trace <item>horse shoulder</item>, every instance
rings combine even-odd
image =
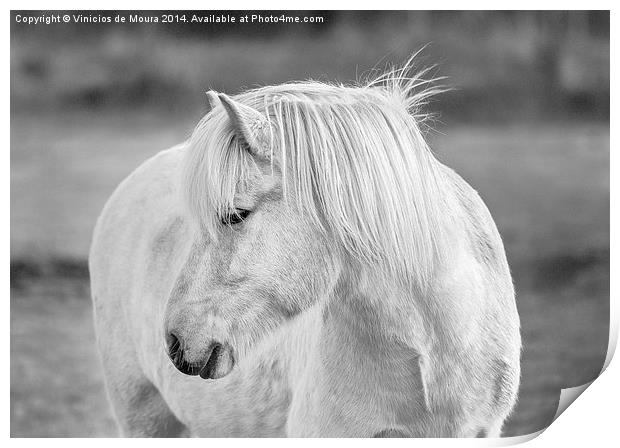
[[[183,148],[177,146],[160,152],[143,163],[120,183],[106,203],[96,223],[89,255],[89,262],[95,285],[99,284],[99,276],[109,276],[111,265],[134,258],[136,247],[154,225],[161,221],[162,211],[167,212],[173,190],[173,177]]]
[[[453,411],[469,400],[479,403],[477,415],[469,415],[468,420],[472,426],[466,432],[475,432],[494,416],[502,420],[514,405],[519,379],[519,361],[521,342],[519,331],[519,319],[516,307],[513,285],[502,240],[489,211],[477,192],[450,168],[441,167],[453,197],[455,232],[459,239],[448,269],[438,277],[430,306],[435,308],[433,350],[434,356],[421,366],[421,372],[430,393],[429,401],[431,406],[450,406]],[[438,389],[442,385],[453,392],[447,393]],[[459,390],[458,395],[450,395]],[[468,413],[463,409],[463,416]]]
[[[89,256],[89,264],[95,319],[99,327],[106,328],[119,319],[127,319],[125,324],[130,332],[142,333],[136,326],[145,321],[159,308],[152,302],[164,300],[165,283],[171,280],[167,278],[174,269],[170,262],[177,251],[177,242],[183,223],[178,209],[175,191],[175,177],[184,148],[180,145],[160,152],[146,161],[121,182],[107,202],[96,224]],[[142,319],[134,319],[136,313],[146,313]]]

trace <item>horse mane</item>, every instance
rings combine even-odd
[[[428,285],[448,246],[444,230],[446,218],[445,187],[440,165],[431,152],[419,127],[428,116],[421,110],[429,98],[442,90],[432,79],[424,79],[430,70],[414,71],[413,57],[400,68],[393,68],[372,78],[349,85],[309,81],[261,87],[233,96],[234,100],[253,108],[265,116],[269,122],[272,160],[278,160],[282,173],[286,197],[294,198],[303,213],[308,213],[318,227],[326,231],[344,252],[366,264],[406,279],[421,287]],[[239,141],[222,107],[217,107],[203,118],[192,134],[182,170],[181,187],[188,210],[194,221],[213,238],[217,237],[218,216],[232,208],[235,193],[247,177],[253,158]]]

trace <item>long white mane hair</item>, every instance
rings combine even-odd
[[[308,81],[261,87],[233,96],[234,100],[256,110],[268,120],[269,154],[273,163],[278,163],[282,173],[285,197],[294,198],[299,208],[345,252],[361,262],[423,288],[428,284],[449,247],[445,233],[449,212],[441,166],[427,146],[421,127],[426,117],[422,110],[428,99],[443,89],[432,79],[425,79],[430,70],[415,71],[412,58],[400,68],[393,68],[369,80],[348,85]],[[232,123],[223,108],[214,109],[201,120],[191,136],[182,174],[181,188],[189,213],[202,230],[215,239],[218,217],[232,208],[235,192],[243,186],[254,158],[235,135]]]

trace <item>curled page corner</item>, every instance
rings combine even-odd
[[[524,443],[534,439],[544,432],[547,428],[547,427],[531,433],[517,436],[504,437],[496,439],[492,439],[494,443],[493,442],[493,446],[510,446]]]
[[[603,366],[599,375],[608,367],[612,359],[616,349],[618,340],[618,320],[613,318],[613,316],[618,314],[613,312],[613,300],[610,303],[610,316],[612,316],[610,323],[608,346],[606,358]]]
[[[597,379],[591,381],[582,385],[570,388],[561,389],[560,398],[559,397],[558,407],[555,415],[553,418],[552,423],[583,393],[583,392]]]
[[[606,357],[603,365],[597,377],[592,380],[591,381],[579,386],[569,388],[561,389],[558,407],[551,424],[597,379],[608,367],[612,359],[616,349],[618,337],[618,322],[611,318],[610,327],[610,332]]]
[[[552,425],[559,416],[596,380],[595,378],[594,380],[579,386],[561,389],[557,410],[551,422],[551,423],[538,431],[528,434],[497,439],[495,446],[508,446],[515,445],[527,442],[536,438]]]

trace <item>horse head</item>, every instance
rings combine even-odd
[[[279,161],[270,154],[269,142],[270,124],[265,116],[256,110],[224,95],[209,92],[208,96],[212,109],[193,137],[186,162],[186,193],[194,199],[206,199],[208,210],[193,210],[205,220],[197,231],[186,262],[179,274],[168,301],[165,316],[165,340],[169,356],[177,369],[186,374],[216,379],[226,376],[248,351],[269,333],[311,306],[332,289],[339,270],[334,252],[325,235],[286,193]],[[196,174],[195,168],[201,164],[210,169],[206,176]]]

